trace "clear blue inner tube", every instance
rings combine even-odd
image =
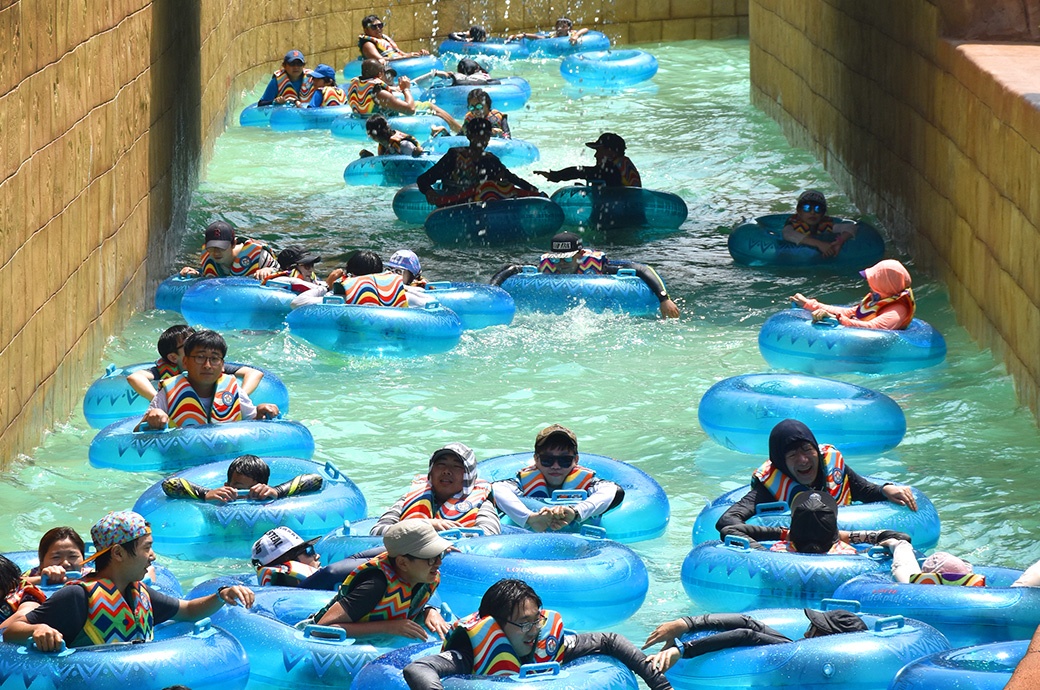
[[[566,275],[540,273],[535,266],[524,266],[522,272],[511,276],[502,282],[502,287],[514,297],[518,311],[533,311],[559,314],[573,308],[581,306],[597,313],[609,311],[624,313],[634,316],[655,316],[659,311],[660,303],[656,296],[641,278],[631,269],[622,269],[615,275],[580,274]]]
[[[516,167],[526,165],[539,160],[540,152],[535,145],[522,139],[497,137],[491,137],[486,150],[499,158],[506,167]],[[469,143],[465,136],[448,136],[446,137],[436,137],[424,145],[425,150],[433,154],[442,155],[452,148],[468,147]]]
[[[460,55],[502,57],[516,59],[529,58],[530,50],[526,42],[521,41],[507,42],[501,38],[491,38],[483,42],[458,41],[449,39],[442,42],[437,49],[439,54],[451,53],[455,55]]]
[[[1007,684],[1016,667],[1025,655],[1029,643],[1024,640],[1007,642],[1000,642],[939,652],[919,658],[903,667],[889,687],[892,690],[962,689],[967,690],[1003,690]]]
[[[409,155],[388,154],[355,159],[348,164],[343,173],[344,181],[347,185],[358,186],[368,185],[373,186],[399,187],[415,183],[417,177],[432,168],[439,156],[423,155],[417,157]]]
[[[436,243],[445,245],[460,244],[496,245],[525,242],[534,238],[553,234],[563,225],[564,217],[562,209],[550,200],[539,197],[525,197],[499,200],[482,203],[469,203],[437,209],[426,218],[424,227],[428,236]]]
[[[154,362],[143,362],[118,368],[113,364],[108,365],[105,374],[91,384],[84,396],[83,405],[84,416],[91,427],[99,429],[129,417],[141,417],[147,409],[149,402],[132,388],[127,382],[127,376],[136,371],[154,366]],[[270,403],[276,404],[282,414],[287,414],[289,409],[289,399],[288,392],[283,382],[272,372],[262,367],[250,364],[246,365],[264,372],[264,378],[249,397],[255,404]],[[242,364],[235,361],[228,364]]]
[[[287,526],[306,540],[324,535],[344,522],[363,518],[367,512],[366,501],[359,488],[330,462],[323,463],[291,457],[265,457],[272,471],[269,485],[275,486],[303,474],[318,474],[323,480],[321,490],[272,500],[253,500],[243,497],[229,503],[167,497],[158,481],[143,493],[134,505],[134,511],[144,516],[152,525],[156,552],[179,559],[202,560],[225,557],[248,560],[253,543],[267,531],[279,526]],[[226,480],[228,463],[221,461],[184,470],[174,475],[210,489],[222,486]]]
[[[865,555],[807,554],[769,551],[750,548],[748,540],[740,537],[727,536],[724,542],[712,541],[695,546],[684,560],[681,571],[681,582],[689,597],[703,610],[711,612],[732,612],[764,607],[816,606],[823,599],[833,597],[839,586],[855,576],[875,572],[888,572],[892,561],[883,547],[873,547]],[[767,549],[771,544],[762,542]]]
[[[269,127],[271,116],[275,109],[292,106],[274,105],[270,105],[260,106],[254,103],[245,107],[240,114],[239,119],[239,125],[243,127]]]
[[[817,375],[851,372],[870,374],[899,373],[938,365],[945,360],[947,349],[944,337],[929,324],[916,318],[904,330],[884,330],[843,326],[831,319],[814,323],[811,312],[801,308],[793,308],[773,315],[763,324],[758,337],[759,349],[764,359],[773,367]]]
[[[275,282],[261,284],[257,279],[249,277],[206,278],[195,283],[184,293],[181,303],[181,312],[190,324],[219,331],[239,329],[262,330],[281,330],[284,326],[285,319],[291,308],[291,303],[295,294],[288,285]]]
[[[564,209],[565,224],[598,230],[645,227],[677,230],[688,217],[688,208],[682,198],[672,193],[635,187],[571,186],[562,188],[552,194],[551,199]]]
[[[186,291],[196,283],[203,279],[199,277],[184,277],[176,274],[165,279],[157,286],[155,298],[155,309],[180,312],[182,298]]]
[[[339,105],[335,106],[315,107],[284,107],[276,109],[271,115],[269,122],[272,130],[282,132],[299,131],[315,129],[329,129],[334,121],[341,115],[349,114],[353,112],[349,105]]]
[[[934,505],[927,496],[915,488],[911,488],[918,507],[917,511],[886,501],[874,503],[855,503],[838,507],[838,525],[840,530],[877,530],[888,529],[900,531],[910,535],[915,548],[924,552],[934,548],[938,542],[941,530],[940,518]],[[727,510],[750,490],[750,484],[723,494],[707,504],[698,515],[692,530],[692,540],[694,545],[721,538],[715,528],[716,522]],[[759,513],[747,520],[747,524],[788,527],[790,523],[790,508],[784,501],[758,505]],[[864,478],[879,485],[885,484],[886,480],[876,477],[864,476]]]
[[[658,72],[658,63],[654,56],[644,51],[632,49],[583,52],[568,56],[561,61],[560,72],[564,79],[573,84],[589,87],[622,88],[649,80]]]
[[[582,52],[595,51],[606,51],[610,49],[611,45],[609,37],[598,31],[589,31],[572,43],[568,35],[559,37],[553,36],[540,39],[524,39],[532,57],[560,57]]]
[[[787,418],[797,419],[807,425],[820,442],[835,446],[845,455],[861,455],[880,454],[898,445],[906,431],[906,418],[900,406],[887,395],[856,385],[834,380],[797,374],[748,374],[725,379],[713,385],[701,398],[698,408],[698,420],[703,430],[716,442],[728,448],[749,454],[768,455],[768,437],[776,423]]]
[[[768,609],[749,611],[749,615],[790,638],[792,642],[773,645],[729,648],[678,662],[666,675],[676,690],[734,690],[752,687],[804,689],[847,688],[884,690],[903,666],[925,654],[946,651],[950,646],[940,632],[921,622],[900,616],[882,617],[870,614],[860,614],[868,630],[806,639],[802,636],[808,626],[808,621],[801,608],[793,609]],[[855,608],[855,602],[828,602],[826,608]],[[682,639],[687,641],[719,631],[687,633]]]
[[[399,77],[403,76],[413,79],[434,70],[445,70],[445,65],[438,57],[430,55],[407,58],[402,58],[390,61],[387,65],[396,71]],[[353,77],[360,77],[363,59],[360,55],[357,59],[347,62],[342,69],[344,80],[343,89]]]
[[[275,455],[310,458],[314,451],[314,441],[308,429],[300,423],[283,420],[253,420],[158,430],[138,430],[141,418],[133,417],[112,424],[101,430],[91,442],[88,453],[89,462],[94,467],[117,469],[128,471],[175,471],[209,462],[229,461],[242,454]]]
[[[620,505],[604,514],[585,523],[603,528],[606,538],[623,543],[631,543],[656,538],[664,533],[670,518],[670,505],[663,489],[651,476],[634,466],[603,455],[580,453],[579,464],[595,471],[598,477],[618,484],[625,492],[624,500]],[[478,463],[478,470],[481,477],[493,482],[513,478],[519,470],[530,465],[532,461],[531,452],[498,456]],[[560,504],[549,499],[526,499],[532,501],[538,501],[544,505]]]
[[[393,196],[392,207],[397,218],[404,222],[417,225],[425,224],[426,218],[438,208],[427,201],[425,197],[418,189],[416,185],[412,184],[403,187]]]
[[[789,266],[830,267],[846,270],[859,270],[872,265],[884,258],[885,246],[883,239],[874,227],[863,221],[835,218],[835,223],[856,222],[857,228],[856,237],[845,242],[837,256],[826,258],[815,248],[804,245],[797,245],[783,240],[782,229],[791,214],[770,214],[739,225],[728,236],[728,250],[736,263],[753,266]],[[825,240],[836,239],[835,234],[823,233],[818,237]]]
[[[520,110],[526,105],[531,95],[531,88],[527,80],[520,77],[505,77],[483,85],[455,85],[434,83],[423,92],[423,100],[429,100],[458,119],[464,117],[468,110],[468,93],[474,89],[479,88],[485,91],[491,99],[493,108],[500,111],[509,112]]]
[[[433,125],[446,126],[445,120],[435,115],[397,115],[387,117],[390,126],[396,130],[409,134],[422,141],[430,136],[430,130]],[[352,113],[340,114],[330,125],[330,132],[336,137],[349,139],[355,141],[372,143],[367,134],[366,124],[368,116],[359,115]]]
[[[508,292],[497,286],[464,282],[430,282],[425,287],[425,291],[443,307],[453,311],[459,319],[464,330],[475,330],[497,325],[507,325],[512,322],[516,309],[514,301]]]

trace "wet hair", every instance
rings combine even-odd
[[[534,601],[537,607],[541,608],[542,601],[535,591],[525,581],[514,579],[502,579],[495,583],[484,593],[479,606],[478,614],[481,618],[489,616],[501,623],[508,619],[516,608],[528,600]]]
[[[573,27],[573,21],[569,17],[563,16],[556,20],[555,24],[566,23],[568,27]]]
[[[348,260],[346,266],[346,272],[354,276],[369,275],[379,273],[383,271],[383,263],[378,254],[370,250],[359,250],[352,255]]]
[[[190,336],[195,333],[195,329],[185,324],[178,324],[167,329],[160,335],[157,345],[157,349],[162,359],[166,360],[168,355],[176,352],[180,344],[180,341],[185,340]]]
[[[461,74],[466,75],[472,75],[481,72],[486,72],[487,70],[479,63],[475,60],[467,57],[459,60],[456,71]]]
[[[493,128],[491,122],[485,118],[473,118],[465,124],[465,132],[467,137],[482,134],[490,135]]]
[[[468,33],[472,42],[485,42],[487,38],[487,32],[482,26],[474,25],[469,28]]]
[[[195,349],[211,349],[219,351],[222,357],[226,356],[227,352],[227,344],[224,338],[218,333],[212,330],[203,330],[194,333],[188,337],[184,344],[184,350],[185,356],[189,356]]]
[[[254,480],[258,483],[268,484],[270,476],[270,469],[266,462],[257,456],[249,454],[245,454],[236,458],[229,464],[227,472],[227,480],[230,482],[234,474],[237,473],[244,475]]]
[[[370,28],[373,24],[382,22],[382,19],[379,15],[371,14],[364,17],[361,22],[362,29],[366,29]]]
[[[384,73],[385,69],[382,63],[378,60],[369,58],[362,61],[361,70],[361,78],[365,80],[377,78],[381,76]]]
[[[13,561],[0,554],[0,597],[5,597],[10,593],[16,589],[21,580],[21,572],[19,567]]]
[[[467,104],[480,100],[485,105],[484,114],[486,115],[490,113],[492,106],[492,101],[490,96],[483,88],[473,88],[467,95]]]
[[[108,550],[95,558],[94,563],[95,571],[100,571],[106,569],[111,562],[112,556],[112,551]],[[147,535],[136,538],[128,542],[119,545],[131,556],[136,556],[138,545],[142,539],[146,538]],[[147,522],[145,524],[151,526]]]
[[[387,119],[381,115],[371,115],[365,123],[366,130],[369,135],[375,134],[380,137],[387,138],[391,135],[393,131]]]
[[[69,539],[76,545],[81,554],[85,555],[86,549],[85,542],[75,529],[67,526],[59,526],[47,531],[40,539],[38,547],[38,557],[41,564],[53,544],[64,539]]]

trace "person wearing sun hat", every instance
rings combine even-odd
[[[414,519],[429,521],[437,531],[464,527],[480,529],[486,535],[500,534],[501,526],[497,510],[490,499],[491,483],[478,477],[476,458],[471,448],[459,442],[451,442],[433,452],[429,460],[427,475],[416,475],[408,492],[385,511],[371,530],[371,535],[383,535],[393,524]]]
[[[624,498],[624,490],[615,483],[597,478],[594,471],[580,465],[577,438],[573,431],[559,424],[554,424],[541,430],[536,436],[532,462],[519,470],[514,478],[494,483],[492,495],[498,509],[519,525],[537,532],[556,531],[593,519],[620,505]],[[576,504],[548,505],[543,502],[557,490],[584,490],[588,496]]]
[[[311,71],[304,68],[306,62],[303,52],[293,49],[286,53],[281,68],[274,73],[257,105],[262,106],[275,104],[280,105],[286,104],[291,105],[301,101],[305,102],[310,100],[313,92],[313,83],[311,79]]]
[[[278,271],[279,267],[274,251],[265,243],[257,240],[237,237],[235,228],[227,221],[219,220],[208,225],[204,234],[204,250],[200,258],[201,271],[192,267],[183,267],[180,272],[181,276],[197,276],[201,274],[203,278],[224,277],[252,277],[261,280],[269,277]]]
[[[822,192],[814,189],[808,189],[797,198],[795,214],[788,218],[782,230],[783,239],[794,244],[810,246],[816,249],[827,258],[837,256],[845,242],[855,237],[857,227],[855,223],[835,223],[833,218],[827,215],[827,201]]]
[[[635,165],[626,155],[626,141],[617,133],[604,132],[594,142],[586,142],[586,146],[595,150],[595,166],[574,166],[555,171],[534,171],[552,182],[558,182],[579,179],[585,180],[590,184],[599,183],[609,187],[641,187],[641,178]]]
[[[109,512],[91,528],[91,537],[97,552],[84,562],[95,562],[95,571],[81,580],[71,582],[51,596],[46,602],[4,630],[4,642],[24,643],[31,638],[42,652],[57,651],[63,641],[70,647],[113,643],[146,642],[153,639],[154,626],[168,620],[195,621],[213,614],[224,604],[252,606],[253,592],[242,585],[222,587],[214,594],[190,600],[179,600],[157,592],[142,582],[155,557],[151,527],[140,514],[129,511]]]
[[[870,290],[857,305],[849,307],[832,306],[798,293],[789,298],[796,305],[812,313],[814,322],[830,317],[836,318],[842,326],[886,330],[904,330],[911,324],[916,311],[916,302],[911,286],[911,276],[903,264],[896,260],[885,259],[859,273],[867,280]]]
[[[616,275],[622,268],[631,269],[650,289],[660,301],[660,313],[665,318],[678,318],[680,314],[678,307],[670,297],[663,281],[653,268],[647,265],[630,260],[608,259],[604,252],[584,248],[581,236],[575,232],[565,231],[552,236],[550,251],[541,255],[538,265],[539,273],[564,275],[577,274],[599,274]],[[490,279],[490,284],[500,286],[506,279],[523,271],[523,264],[514,263],[503,267]]]
[[[348,574],[329,603],[299,625],[311,623],[341,627],[351,636],[377,634],[387,634],[422,640],[427,639],[427,630],[442,637],[449,627],[437,608],[429,603],[440,582],[440,564],[452,546],[451,542],[438,535],[433,525],[426,520],[405,520],[388,527],[383,534],[384,552],[363,563]]]

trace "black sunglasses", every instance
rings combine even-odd
[[[574,463],[575,455],[539,455],[538,458],[541,463],[542,464],[547,467],[552,467],[555,465],[559,465],[559,467],[564,468],[570,467]]]
[[[821,213],[825,212],[826,208],[823,204],[817,204],[803,203],[800,207],[801,211],[808,213],[809,212]]]
[[[382,29],[385,25],[383,23],[374,23],[369,25],[372,28]]]

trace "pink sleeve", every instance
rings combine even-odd
[[[887,308],[883,309],[877,317],[868,321],[864,321],[848,318],[841,320],[843,325],[862,328],[886,330],[897,330],[899,325],[909,313],[909,309],[908,305],[901,303],[895,303]],[[848,311],[854,311],[853,307]]]
[[[821,309],[837,317],[842,315],[849,316],[855,312],[855,307],[840,307],[824,304],[815,299],[811,299],[806,301],[803,308],[809,311],[814,311]]]

